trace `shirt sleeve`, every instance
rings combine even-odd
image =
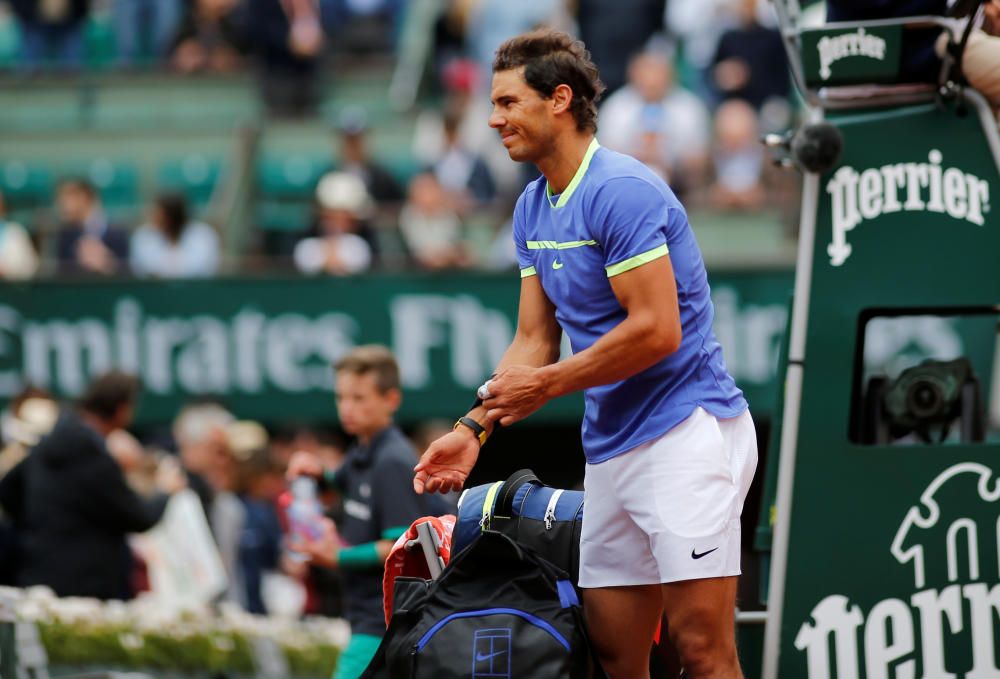
[[[91,517],[98,523],[109,530],[133,533],[144,532],[157,524],[165,511],[169,496],[160,493],[148,499],[140,496],[128,485],[121,470],[108,453],[96,456],[80,479],[80,484],[93,500],[79,510]]]
[[[513,225],[512,229],[516,250],[517,260],[521,278],[536,275],[533,258],[527,247],[526,238],[526,228],[524,212],[524,194],[522,193],[518,200],[513,213]]]
[[[633,177],[620,177],[607,182],[595,197],[595,234],[604,252],[606,272],[609,278],[635,268],[643,264],[668,255],[668,236],[672,222],[681,211],[672,208],[665,195],[649,182]]]

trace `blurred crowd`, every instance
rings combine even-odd
[[[340,572],[335,568],[310,566],[293,548],[288,512],[291,501],[285,472],[293,456],[308,456],[333,473],[345,463],[348,439],[340,428],[290,427],[270,431],[257,422],[239,420],[220,403],[209,400],[190,403],[179,412],[168,430],[148,429],[139,439],[128,429],[142,386],[130,375],[112,372],[96,378],[75,403],[60,403],[44,390],[30,387],[9,402],[0,419],[0,585],[49,587],[59,596],[78,596],[102,599],[130,599],[151,589],[151,578],[140,552],[132,547],[126,536],[146,531],[162,522],[169,497],[188,489],[196,494],[229,585],[214,601],[234,603],[253,613],[269,613],[269,606],[300,607],[291,614],[344,615]],[[344,497],[329,488],[323,495],[324,512],[337,526],[344,517]],[[431,422],[416,432],[411,449],[420,450],[442,430]]]
[[[258,72],[266,101],[277,111],[290,114],[312,111],[318,95],[316,87],[319,68],[331,44],[353,44],[353,49],[392,51],[404,3],[400,0],[184,0],[7,0],[17,22],[19,45],[17,67],[21,72],[52,71],[80,71],[87,63],[87,42],[89,23],[95,14],[108,15],[113,35],[114,66],[120,69],[161,68],[184,74],[199,73],[227,74],[249,69]]]
[[[393,163],[373,153],[381,130],[361,106],[342,106],[331,126],[328,171],[318,175],[309,192],[290,201],[258,193],[258,207],[306,207],[291,224],[268,225],[265,208],[254,211],[250,242],[242,253],[226,247],[217,226],[205,222],[181,194],[159,193],[144,210],[105,211],[100,190],[84,176],[64,177],[55,187],[52,203],[27,216],[45,225],[6,222],[0,195],[0,275],[9,278],[68,274],[200,277],[273,265],[292,267],[305,274],[344,275],[381,270],[503,269],[515,265],[509,218],[515,199],[536,170],[510,162],[495,132],[488,127],[490,66],[494,49],[507,37],[543,24],[566,29],[586,41],[608,88],[601,106],[598,139],[608,147],[634,155],[667,179],[689,209],[719,212],[794,211],[796,177],[772,166],[759,142],[761,133],[787,129],[794,115],[786,57],[767,2],[755,0],[628,0],[611,3],[599,0],[452,0],[437,4],[426,93],[419,101],[410,148],[399,150],[411,162]],[[261,75],[265,99],[273,111],[314,114],[322,61],[334,50],[396,54],[401,23],[420,3],[374,0],[113,0],[110,5],[119,39],[118,55],[123,68],[141,63],[139,55],[155,56],[158,66],[182,72],[252,69]],[[89,0],[10,0],[21,24],[24,67],[36,67],[44,56],[50,67],[76,67]]]

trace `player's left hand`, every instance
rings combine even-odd
[[[544,380],[540,369],[528,366],[511,366],[501,371],[489,381],[490,398],[483,401],[483,406],[488,409],[487,416],[490,421],[506,426],[525,418],[539,409],[551,398],[546,381]]]

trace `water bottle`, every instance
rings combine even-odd
[[[317,483],[312,477],[302,476],[291,481],[291,500],[287,511],[291,542],[294,544],[305,541],[313,541],[321,537],[323,513],[317,497]],[[292,557],[301,561],[308,557],[292,551]]]

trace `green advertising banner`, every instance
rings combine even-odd
[[[402,422],[453,416],[466,408],[511,341],[515,327],[519,282],[515,275],[445,275],[371,276],[338,279],[247,278],[189,282],[101,281],[12,284],[0,287],[0,398],[9,398],[29,382],[68,396],[79,393],[92,375],[115,366],[140,375],[146,388],[138,416],[140,423],[169,421],[188,398],[210,395],[220,397],[240,416],[270,422],[284,420],[310,422],[334,420],[331,363],[356,344],[382,343],[391,347],[400,361],[404,391]],[[711,276],[716,307],[716,329],[731,368],[758,415],[766,416],[772,404],[778,344],[786,322],[785,302],[793,283],[791,271],[718,272]],[[573,422],[582,414],[582,397],[569,397],[553,403],[536,416],[536,421]]]
[[[841,165],[820,178],[804,355],[796,357],[802,380],[799,414],[794,445],[783,449],[767,647],[766,677],[823,679],[948,678],[980,679],[1000,676],[1000,445],[990,437],[982,443],[953,436],[925,444],[914,433],[886,443],[865,440],[858,422],[871,412],[882,418],[896,418],[886,403],[866,396],[870,376],[885,374],[891,381],[922,356],[969,359],[986,396],[994,379],[1000,287],[997,263],[1000,250],[1000,222],[990,210],[1000,185],[994,153],[1000,153],[994,121],[974,108],[964,117],[952,108],[926,105],[830,117],[845,136]],[[906,386],[908,412],[918,413],[922,398],[940,388],[943,399],[957,398],[963,409],[979,407],[966,391],[950,392],[935,385],[935,374],[925,373],[919,393]]]
[[[881,27],[862,27],[851,29],[814,29],[801,31],[802,58],[806,82],[811,87],[818,87],[849,84],[891,82],[897,77],[900,64],[902,26],[885,26]]]

